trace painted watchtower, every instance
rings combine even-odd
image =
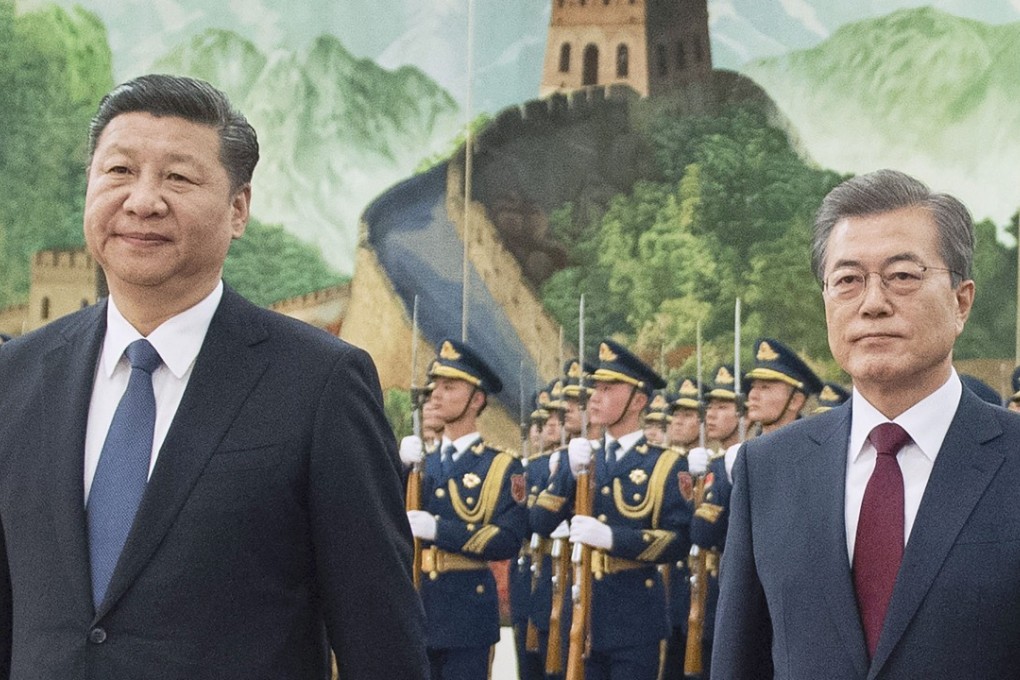
[[[708,24],[707,0],[552,0],[552,10],[540,92],[541,97],[559,91],[568,91],[594,85],[627,84],[643,96],[654,95],[703,78],[712,71]]]

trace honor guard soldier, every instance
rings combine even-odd
[[[551,566],[549,556],[549,539],[536,533],[528,533],[522,546],[511,579],[511,608],[518,665],[518,675],[521,680],[543,680],[545,651],[551,596]],[[549,481],[549,458],[558,446],[560,441],[562,382],[557,380],[535,393],[530,418],[533,427],[538,426],[537,445],[529,455],[525,470],[525,478],[528,491],[527,507],[533,506],[540,492]]]
[[[666,431],[671,418],[670,413],[672,409],[671,400],[665,390],[656,390],[653,394],[644,417],[644,432],[646,440],[650,443],[662,447],[667,447]]]
[[[669,564],[669,609],[672,631],[667,643],[667,649],[662,676],[663,680],[684,680],[684,662],[690,607],[690,587],[687,554]],[[703,418],[703,408],[696,380],[692,378],[683,378],[676,393],[672,395],[671,410],[667,433],[667,443],[686,457],[690,450],[698,446]]]
[[[1020,365],[1012,373],[1011,381],[1012,393],[1008,400],[1006,405],[1009,410],[1016,411],[1020,411]]]
[[[763,433],[771,432],[798,419],[809,397],[819,393],[822,389],[822,382],[797,354],[777,340],[763,337],[755,342],[755,363],[746,376],[750,382],[747,404],[747,416],[750,421],[759,425]]]
[[[841,385],[834,382],[823,382],[823,387],[817,398],[817,404],[811,415],[815,415],[826,412],[845,403],[851,397],[850,392]]]
[[[588,657],[585,662],[586,679],[656,680],[660,664],[660,644],[670,633],[666,596],[658,564],[673,562],[689,551],[690,504],[693,482],[679,453],[648,444],[641,429],[641,413],[650,400],[653,389],[665,388],[665,382],[647,365],[619,344],[607,339],[599,345],[599,364],[592,376],[595,385],[588,410],[592,422],[606,429],[604,441],[575,438],[569,444],[566,464],[558,465],[546,490],[542,492],[531,513],[535,529],[549,531],[571,513],[579,476],[593,484],[593,515],[575,514],[570,522],[570,541],[590,547],[592,582]]]
[[[426,455],[422,483],[422,509],[407,512],[413,536],[422,541],[421,567],[423,575],[420,589],[428,624],[427,648],[433,680],[480,680],[488,678],[492,647],[499,639],[499,607],[495,578],[487,562],[515,558],[527,531],[526,488],[522,464],[514,455],[486,444],[477,431],[476,419],[486,406],[488,397],[501,391],[502,382],[480,357],[465,344],[452,340],[443,340],[428,376],[434,385],[431,397],[437,415],[445,424],[439,452]]]

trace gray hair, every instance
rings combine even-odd
[[[971,215],[963,203],[948,194],[934,193],[922,182],[899,171],[883,169],[846,180],[831,190],[823,200],[815,219],[811,256],[811,265],[818,281],[823,282],[828,240],[832,230],[839,221],[848,217],[872,215],[915,206],[926,208],[935,220],[938,236],[938,253],[952,273],[951,278],[954,287],[971,278],[975,237]]]
[[[219,159],[230,179],[232,193],[250,183],[253,171],[259,159],[259,147],[255,131],[243,115],[234,108],[225,94],[208,83],[194,78],[159,74],[152,74],[139,77],[118,86],[103,98],[90,124],[87,151],[90,165],[99,139],[106,127],[114,118],[122,114],[136,112],[146,113],[159,117],[179,117],[191,122],[210,126],[217,131],[220,141]]]

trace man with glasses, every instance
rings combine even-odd
[[[949,195],[932,193],[920,182],[899,172],[884,170],[847,180],[825,197],[815,222],[812,263],[822,287],[830,347],[835,358],[853,380],[851,403],[746,442],[736,460],[728,537],[723,563],[712,673],[729,680],[752,678],[998,678],[1020,676],[1020,479],[1020,418],[965,391],[952,364],[952,348],[970,313],[976,287],[971,279],[974,239],[972,222],[966,207]]]

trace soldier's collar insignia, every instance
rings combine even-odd
[[[485,450],[485,446],[484,442],[480,441],[478,443],[471,447],[471,451],[476,454],[482,454]]]
[[[445,341],[442,346],[439,355],[441,359],[455,361],[461,359],[461,353],[455,349],[450,341]]]
[[[648,454],[649,448],[647,444],[644,443],[634,447],[634,450],[641,454]]]
[[[618,355],[604,342],[600,344],[599,353],[599,358],[601,361],[612,362],[618,360]]]
[[[648,477],[647,473],[642,469],[638,468],[633,470],[629,473],[629,477],[632,483],[639,485],[643,484],[647,481]]]
[[[819,400],[832,401],[839,399],[839,397],[829,384],[825,386],[819,396]]]
[[[472,472],[464,475],[462,479],[462,482],[465,487],[469,489],[472,489],[478,486],[481,482],[480,476]]]
[[[756,357],[758,361],[774,361],[779,358],[779,354],[764,340],[760,345]]]

